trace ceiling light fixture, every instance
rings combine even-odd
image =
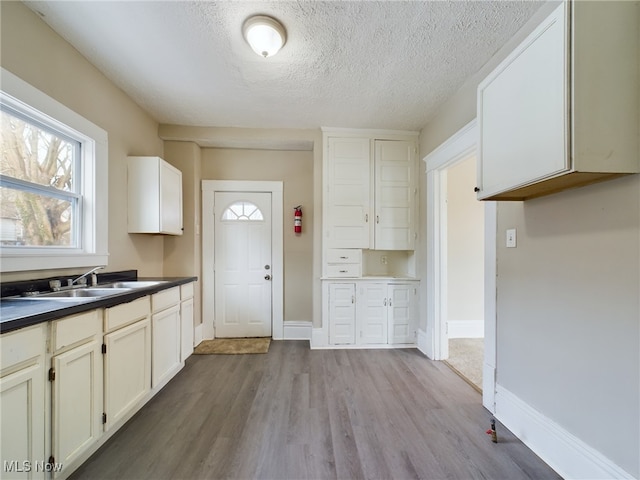
[[[282,24],[274,18],[263,15],[257,15],[248,18],[244,23],[242,29],[244,38],[254,51],[258,54],[266,58],[275,55],[286,42],[286,31]]]

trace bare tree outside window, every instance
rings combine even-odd
[[[77,164],[79,156],[79,142],[73,141],[3,110],[1,114],[0,203],[1,230],[0,241],[5,246],[18,246],[35,247],[42,246],[75,247],[78,212],[80,198],[75,184]]]

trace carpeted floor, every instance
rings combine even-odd
[[[196,354],[268,354],[271,338],[221,338],[212,340],[205,340],[198,345],[193,352]]]
[[[477,389],[481,391],[482,387],[482,371],[484,347],[484,338],[460,338],[458,339],[449,339],[449,358],[446,362],[449,366]]]

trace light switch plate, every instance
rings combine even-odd
[[[506,247],[509,248],[516,248],[517,243],[516,238],[516,229],[507,229],[506,232]]]

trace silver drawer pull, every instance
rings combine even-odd
[[[349,271],[347,270],[340,270],[339,273],[346,273]]]
[[[346,256],[341,256],[338,258],[343,259],[348,259],[348,257]]]

